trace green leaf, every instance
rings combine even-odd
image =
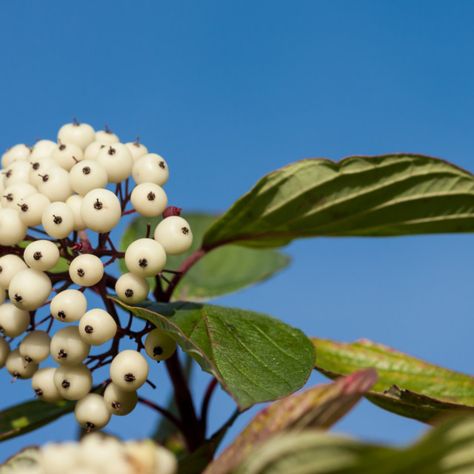
[[[181,348],[197,361],[204,370],[214,375],[223,387],[235,400],[242,411],[256,403],[273,400],[294,392],[303,386],[310,374],[314,363],[314,349],[309,339],[299,330],[291,327],[278,320],[265,315],[245,310],[193,303],[174,303],[170,304],[150,303],[135,307],[129,306],[115,300],[127,310],[161,328],[177,341]]]
[[[331,378],[352,373],[356,370],[371,367],[377,369],[379,379],[367,397],[372,402],[385,409],[400,415],[426,422],[431,422],[437,417],[448,412],[459,410],[474,411],[474,377],[430,364],[380,344],[365,340],[352,343],[341,343],[315,338],[313,340],[316,350],[315,368]]]
[[[255,447],[281,431],[288,430],[300,430],[304,428],[316,428],[325,429],[330,427],[352,408],[366,391],[375,383],[377,376],[374,370],[370,369],[355,373],[347,377],[341,378],[333,383],[314,387],[304,392],[292,395],[286,398],[273,403],[258,414],[223,453],[206,468],[205,474],[223,474],[230,471],[242,461]]]
[[[261,251],[235,246],[226,246],[205,255],[200,261],[195,264],[181,281],[174,293],[174,300],[187,300],[202,301],[239,290],[264,280],[286,267],[290,260],[288,256],[273,250],[265,250]],[[188,220],[193,232],[194,240],[192,248],[182,256],[168,256],[166,268],[172,270],[177,270],[182,262],[190,255],[201,246],[203,234],[217,218],[213,216],[204,214],[188,214],[183,216]],[[147,224],[150,224],[152,231],[161,219],[154,218],[137,217],[130,225],[122,237],[121,248],[125,249],[133,241],[140,237],[146,236]],[[123,259],[120,263],[122,271],[127,271]],[[153,289],[155,285],[154,279],[150,279],[150,284]]]
[[[41,427],[49,423],[74,410],[74,402],[63,401],[56,403],[50,403],[39,400],[32,400],[12,406],[0,412],[0,442],[12,438],[16,437]]]
[[[296,238],[323,236],[386,236],[433,233],[474,232],[474,179],[472,174],[444,161],[426,156],[406,154],[394,154],[374,157],[349,157],[337,163],[326,159],[308,159],[291,164],[262,178],[253,189],[238,200],[208,231],[204,237],[204,248],[209,249],[232,243],[243,245],[263,247],[281,246]]]
[[[239,474],[286,474],[290,473],[329,474],[472,474],[474,470],[474,417],[453,418],[433,429],[413,445],[403,449],[361,442],[313,430],[306,430],[302,432],[290,432],[274,437],[253,451],[234,473]]]

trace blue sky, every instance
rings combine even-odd
[[[310,0],[288,1],[220,0],[63,2],[26,0],[0,3],[0,149],[18,142],[32,143],[38,138],[54,138],[59,126],[75,117],[101,128],[106,123],[126,141],[140,135],[143,143],[166,158],[172,171],[167,190],[173,202],[187,210],[222,211],[264,174],[296,159],[321,156],[336,159],[349,155],[409,151],[442,157],[473,171],[474,59],[474,4],[469,1]],[[474,326],[472,292],[474,272],[473,239],[469,234],[385,239],[316,239],[296,242],[285,249],[293,258],[292,267],[272,280],[251,289],[220,299],[219,303],[262,311],[279,317],[311,334],[347,341],[367,337],[447,367],[472,373]],[[365,439],[405,443],[424,431],[422,424],[388,414],[364,402],[334,428]],[[29,444],[73,438],[77,430],[70,416],[37,432],[0,444],[0,459]],[[156,421],[144,407],[127,419],[113,420],[111,432],[130,437],[146,437]],[[2,407],[30,397],[29,382],[10,383],[9,375],[1,371]],[[232,410],[232,402],[220,393],[212,412],[214,426]],[[164,401],[168,388],[163,367],[156,369],[157,391],[146,395]],[[234,435],[250,417],[249,412],[232,429]],[[193,384],[202,391],[205,377],[199,375]],[[323,377],[315,375],[311,382],[321,382]]]

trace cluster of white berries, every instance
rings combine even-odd
[[[146,337],[143,345],[134,332],[138,350],[124,350],[111,353],[110,379],[102,395],[94,389],[90,363],[104,360],[90,354],[91,346],[99,346],[109,341],[116,342],[126,331],[120,325],[120,318],[108,296],[107,289],[111,287],[123,302],[135,304],[147,299],[150,287],[147,278],[160,276],[165,267],[167,256],[186,252],[192,244],[192,233],[188,222],[167,206],[167,196],[162,187],[169,178],[168,166],[164,159],[137,142],[121,143],[116,135],[108,130],[95,132],[90,125],[75,122],[60,127],[58,141],[40,140],[31,148],[22,144],[13,146],[2,157],[0,184],[0,329],[4,337],[0,339],[0,367],[4,366],[16,378],[32,378],[32,386],[37,396],[46,401],[77,400],[75,415],[81,426],[88,430],[103,428],[112,415],[126,415],[134,409],[138,399],[136,391],[147,381],[149,369],[147,359],[138,351],[143,346],[148,356],[157,361],[171,357],[176,349],[176,342],[160,329],[145,328],[139,335]],[[152,233],[131,243],[124,252],[117,251],[109,235],[124,215],[134,212],[147,217],[164,216]],[[123,257],[128,271],[116,279],[105,273],[105,265]],[[102,297],[106,309],[88,307],[86,291],[94,292]],[[69,271],[57,274],[54,270],[61,258],[67,261]],[[38,368],[50,355],[59,367]],[[67,325],[50,335],[54,320]],[[12,340],[26,332],[16,349],[11,350]],[[95,249],[89,235],[91,231],[99,234]],[[50,321],[48,330],[38,330],[37,325]],[[38,322],[38,313],[43,310],[47,311],[45,320]],[[133,178],[134,186],[128,187]],[[132,209],[125,209],[130,202]]]
[[[24,469],[25,474],[144,474],[174,474],[178,468],[175,457],[167,450],[150,441],[121,442],[115,438],[102,436],[98,434],[90,434],[83,438],[81,442],[57,443],[48,444],[43,447],[33,456],[34,464],[30,462]],[[15,474],[21,474],[22,469],[15,466]]]

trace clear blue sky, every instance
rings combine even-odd
[[[299,158],[321,156],[338,159],[348,155],[410,151],[442,157],[474,171],[474,28],[474,3],[470,1],[402,0],[320,0],[279,1],[275,0],[87,1],[75,2],[26,0],[0,3],[0,148],[41,138],[54,138],[58,127],[75,116],[100,128],[106,123],[126,140],[139,135],[148,148],[165,156],[173,173],[167,188],[173,202],[188,210],[222,211],[267,172]],[[313,335],[349,341],[365,336],[453,369],[472,372],[474,319],[473,314],[474,255],[472,235],[382,239],[317,239],[293,243],[286,251],[295,259],[290,269],[265,284],[222,299],[220,303],[263,311],[279,317]],[[385,413],[364,402],[334,429],[369,439],[405,443],[425,430],[421,424]],[[71,416],[31,434],[0,444],[0,460],[24,446],[50,439],[72,439],[76,431]],[[111,431],[124,436],[145,437],[155,422],[154,414],[141,407],[133,416],[113,421]],[[11,384],[7,372],[1,371],[2,407],[30,397],[29,381]],[[221,393],[212,413],[214,423],[231,411],[232,403]],[[146,394],[163,401],[167,391],[163,367],[157,371],[158,393]],[[236,424],[234,435],[249,417],[248,413]],[[203,376],[194,383],[202,391]]]

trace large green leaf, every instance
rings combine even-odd
[[[74,410],[74,402],[63,401],[56,403],[49,403],[38,400],[32,400],[12,406],[0,412],[0,442],[12,438],[16,437],[41,427]]]
[[[253,451],[234,473],[239,474],[286,474],[290,473],[305,474],[472,474],[474,470],[474,417],[464,417],[452,419],[433,429],[419,441],[411,446],[403,449],[361,442],[313,430],[306,430],[302,432],[290,432],[274,437]]]
[[[472,174],[441,160],[421,155],[395,154],[375,157],[349,157],[337,163],[326,159],[310,159],[297,162],[271,173],[260,180],[253,189],[238,200],[209,230],[204,237],[203,245],[207,250],[231,243],[260,247],[281,246],[296,238],[322,236],[385,236],[430,233],[474,232],[474,178]]]
[[[226,450],[206,469],[205,474],[224,474],[230,471],[242,461],[255,447],[281,431],[288,430],[300,430],[304,428],[328,428],[348,412],[366,391],[375,383],[377,376],[375,370],[369,369],[364,371],[357,372],[347,377],[341,378],[331,384],[316,386],[304,392],[292,395],[284,399],[275,402],[260,412],[249,424]]]
[[[314,363],[314,349],[310,340],[299,330],[291,327],[278,320],[265,315],[245,310],[193,303],[173,303],[169,304],[149,303],[136,307],[128,306],[115,300],[127,310],[168,332],[188,354],[198,362],[202,368],[215,376],[224,388],[236,401],[241,410],[257,403],[276,399],[294,392],[303,386],[310,374]]]
[[[288,256],[273,250],[259,250],[234,246],[225,246],[205,255],[200,261],[195,264],[181,281],[174,293],[174,300],[204,300],[236,291],[266,279],[287,266],[290,260]],[[182,262],[193,252],[200,248],[205,231],[217,220],[216,216],[195,213],[184,215],[193,230],[194,241],[192,248],[184,254],[179,256],[169,256],[166,267],[171,270],[177,270]],[[138,238],[146,236],[148,223],[151,227],[152,231],[160,219],[154,218],[137,217],[129,226],[123,236],[121,246],[124,250],[132,242]],[[126,271],[123,259],[120,263],[122,271]],[[154,280],[150,279],[150,285],[154,287]]]
[[[364,340],[353,343],[341,343],[315,338],[316,358],[315,366],[318,370],[332,378],[352,373],[356,370],[372,367],[377,370],[379,377],[377,382],[366,398],[383,408],[401,415],[430,423],[437,417],[448,412],[459,410],[474,411],[474,377],[433,365],[392,349],[383,345]]]

